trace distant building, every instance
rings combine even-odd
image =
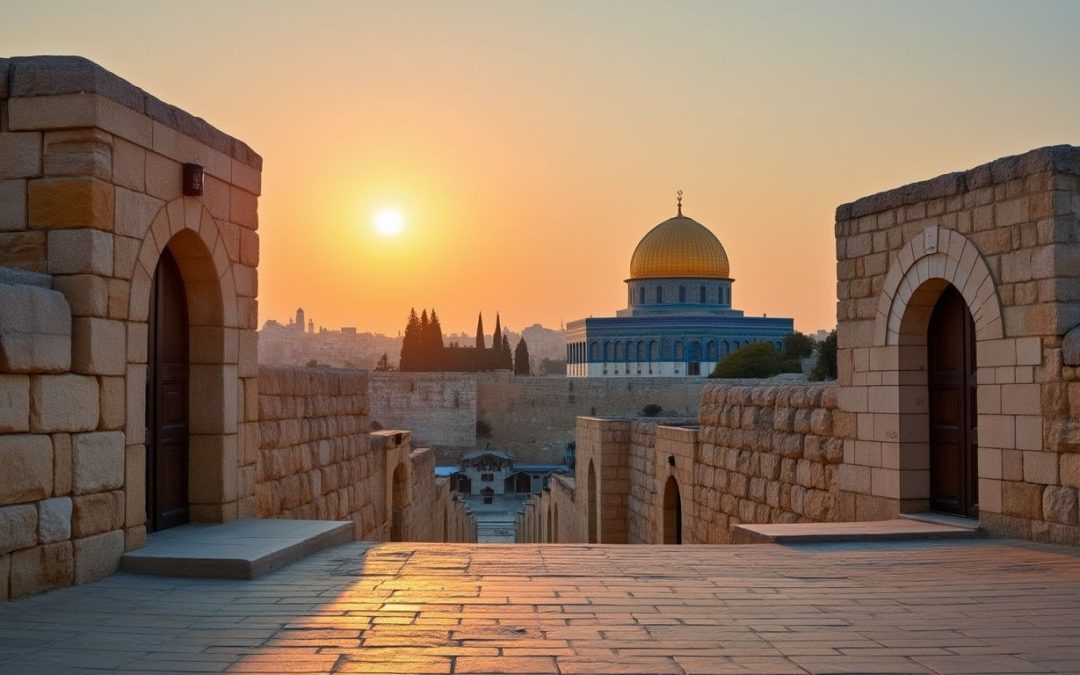
[[[551,473],[565,473],[569,471],[569,467],[558,465],[517,465],[513,454],[506,451],[486,449],[467,453],[461,458],[459,468],[450,475],[452,489],[462,494],[485,497],[485,502],[491,503],[489,498],[499,495],[516,494],[526,494],[538,492],[545,487]]]
[[[578,319],[567,324],[567,374],[572,377],[707,376],[718,361],[737,349],[753,342],[768,341],[781,348],[785,337],[793,332],[792,318],[747,317],[732,306],[732,284],[727,253],[716,236],[703,225],[682,214],[681,197],[677,215],[652,228],[638,244],[631,259],[627,309],[619,311],[616,317]]]

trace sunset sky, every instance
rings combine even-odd
[[[633,247],[652,226],[674,214],[676,189],[685,191],[684,211],[717,233],[731,258],[735,305],[752,315],[794,316],[798,330],[835,326],[834,208],[854,198],[1043,145],[1080,142],[1080,3],[1001,2],[429,2],[0,2],[0,54],[80,54],[247,142],[265,158],[260,217],[260,319],[287,319],[301,304],[317,325],[397,333],[411,306],[436,307],[446,331],[472,331],[481,309],[490,331],[496,310],[510,327],[611,314],[626,302],[625,280]],[[373,226],[376,212],[395,207],[405,219],[400,234],[388,237]]]

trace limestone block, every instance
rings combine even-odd
[[[1042,519],[1042,500],[1043,486],[1024,482],[1002,481],[1002,513],[1022,518],[1033,519]]]
[[[35,132],[16,133],[12,132],[0,133],[0,178],[18,178],[35,177],[41,175],[42,169],[42,134]]]
[[[98,129],[86,128],[46,132],[44,138],[44,172],[46,176],[72,176],[83,177],[88,176],[110,182],[112,174],[112,147],[113,139],[111,135]]]
[[[238,388],[237,365],[191,365],[190,370],[190,382],[191,390],[200,392],[199,396],[193,398],[191,402],[191,432],[197,434],[235,434],[238,420]]]
[[[113,491],[77,496],[73,499],[72,530],[73,535],[78,538],[90,536],[120,528],[124,525],[125,514],[124,503],[124,493],[120,491]]]
[[[235,501],[236,497],[238,466],[237,434],[227,435],[191,435],[189,442],[189,494],[193,503],[210,504]]]
[[[98,580],[110,575],[116,571],[124,551],[125,539],[123,530],[118,530],[86,538],[74,540],[74,583],[79,584]]]
[[[257,270],[260,257],[259,252],[259,236],[257,232],[245,229],[240,232],[240,262]]]
[[[69,494],[71,490],[72,456],[71,434],[61,433],[51,434],[53,450],[53,496],[61,496]]]
[[[25,229],[27,225],[26,200],[26,189],[27,181],[20,179],[15,180],[0,180],[0,231],[15,231]]]
[[[0,306],[6,311],[0,312],[0,371],[13,372],[62,372],[70,368],[71,341],[71,318],[68,303],[61,293],[48,289],[31,286],[0,283]]]
[[[146,526],[137,526],[125,529],[124,533],[125,537],[125,551],[135,550],[144,547],[146,543]]]
[[[1026,451],[1023,454],[1024,481],[1031,483],[1036,483],[1044,485],[1058,484],[1058,453]]]
[[[1053,486],[1048,486],[1043,492],[1043,517],[1047,520],[1060,523],[1074,524],[1078,523],[1078,508],[1077,491],[1073,488]]]
[[[52,445],[48,436],[40,435],[0,435],[0,504],[9,504],[39,500],[49,496],[52,491],[53,482]]]
[[[165,206],[165,201],[143,193],[123,188],[117,188],[115,200],[116,215],[114,229],[117,234],[138,239],[143,239],[155,218]]]
[[[11,557],[9,590],[12,598],[28,595],[60,586],[71,585],[74,567],[72,553],[72,545],[70,540],[56,543],[43,545],[13,553]]]
[[[87,128],[96,127],[146,147],[152,145],[152,120],[142,113],[122,104],[95,93],[74,93],[57,95],[34,95],[9,98],[9,127],[14,130]]]
[[[137,239],[120,236],[114,236],[114,275],[119,278],[127,280],[133,277],[138,258],[143,242]]]
[[[72,435],[73,451],[73,491],[77,495],[117,489],[123,486],[124,476],[124,433],[116,431],[76,434]]]
[[[80,274],[76,275],[61,275],[54,277],[53,287],[63,293],[68,302],[73,316],[106,316],[108,312],[108,280],[100,276],[89,274]]]
[[[143,148],[122,139],[117,138],[113,140],[112,169],[112,181],[119,186],[141,191],[145,189],[146,152]]]
[[[32,547],[38,542],[37,526],[38,522],[37,507],[32,504],[20,504],[11,506],[0,507],[0,554],[5,554],[17,550]]]
[[[130,305],[130,295],[131,283],[125,280],[113,278],[108,281],[109,296],[108,317],[116,319],[127,319]]]
[[[102,377],[100,381],[100,419],[99,428],[103,430],[121,429],[124,425],[126,405],[124,378],[120,377]]]
[[[1062,485],[1070,487],[1080,487],[1080,454],[1066,454],[1061,456],[1060,461],[1060,479]]]
[[[152,152],[147,152],[145,159],[145,174],[146,192],[153,196],[166,201],[170,201],[182,196],[182,167],[181,163]]]
[[[0,433],[24,432],[29,431],[30,403],[30,379],[25,375],[0,375]]]
[[[30,181],[28,189],[28,218],[30,227],[36,229],[88,228],[107,231],[113,229],[114,209],[114,187],[109,183],[92,178],[44,178]]]
[[[71,497],[59,497],[38,502],[38,536],[42,544],[68,540],[71,536],[71,530],[73,506]]]
[[[124,375],[126,367],[126,327],[124,322],[93,317],[78,317],[73,320],[72,355],[72,370],[79,373],[102,375]]]
[[[10,565],[11,561],[11,555],[4,555],[0,557],[0,600],[6,600],[9,596]]]
[[[145,395],[146,388],[147,366],[143,364],[134,364],[127,367],[126,390],[126,408],[125,431],[127,443],[145,443],[146,406]],[[198,391],[196,388],[190,391]]]
[[[33,431],[50,433],[55,432],[90,431],[97,428],[99,420],[99,398],[98,383],[96,378],[70,374],[62,375],[38,375],[30,378],[30,389],[31,403],[30,426]]]
[[[257,204],[257,197],[249,192],[233,186],[230,193],[230,222],[252,230],[258,229]]]
[[[106,232],[90,229],[69,229],[52,231],[48,235],[48,271],[52,274],[94,274],[106,276],[113,276],[113,236]]]
[[[146,482],[146,451],[144,445],[130,445],[126,446],[125,479],[126,502],[125,507],[125,522],[128,528],[144,525],[146,520],[145,494]]]
[[[47,268],[46,245],[46,232],[9,232],[0,234],[0,264],[8,267],[40,273],[45,272]]]

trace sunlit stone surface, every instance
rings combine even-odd
[[[503,546],[416,544],[344,545],[254,581],[168,579],[119,574],[99,582],[0,604],[0,672],[21,672],[96,668],[257,672],[635,672],[639,673],[804,672],[1079,672],[1080,663],[1080,552],[1040,544],[988,541],[856,545],[701,547],[546,545]]]

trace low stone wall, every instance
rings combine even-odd
[[[733,527],[740,523],[779,523],[852,519],[858,504],[844,502],[838,489],[838,477],[845,454],[856,450],[853,440],[855,416],[838,410],[835,386],[710,383],[705,386],[698,418],[630,419],[578,418],[576,479],[552,481],[550,489],[528,502],[518,519],[521,541],[628,543],[731,543]],[[680,512],[677,520],[670,511],[673,506]],[[588,509],[593,498],[600,508]]]
[[[367,401],[368,377],[365,371],[306,368],[263,368],[259,369],[259,420],[260,448],[254,480],[258,516],[264,518],[353,520],[355,538],[378,539],[382,528],[384,460],[381,454],[372,452],[368,437],[369,427]]]
[[[701,423],[699,457],[694,466],[692,491],[684,491],[684,499],[691,497],[693,517],[687,540],[696,543],[730,543],[732,528],[739,523],[819,522],[846,519],[840,505],[837,476],[844,458],[844,438],[854,435],[854,414],[839,412],[835,387],[824,385],[794,385],[747,387],[706,386],[698,419]]]

